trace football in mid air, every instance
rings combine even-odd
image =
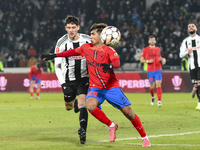
[[[100,37],[101,37],[101,39],[102,43],[108,46],[112,46],[110,47],[116,46],[119,42],[121,38],[121,34],[119,30],[117,30],[119,29],[113,26],[108,26],[106,27],[102,30]]]

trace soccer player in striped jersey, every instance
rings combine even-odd
[[[40,93],[41,79],[41,75],[43,70],[40,63],[36,63],[38,64],[34,65],[31,67],[28,76],[29,74],[30,84],[30,95],[31,95],[30,99],[33,99],[34,88],[34,84],[37,84],[36,95],[36,99],[40,99],[39,95]]]
[[[195,96],[195,92],[197,93],[198,101],[199,101],[197,105],[196,110],[200,110],[200,36],[195,32],[197,32],[197,28],[195,24],[194,23],[190,23],[189,22],[188,27],[189,36],[183,40],[183,41],[180,48],[180,52],[179,54],[180,58],[182,58],[186,56],[188,56],[188,61],[190,73],[192,83],[194,88],[193,91],[195,91],[191,93],[193,98]]]
[[[101,122],[109,127],[110,134],[109,138],[110,142],[114,142],[116,138],[116,131],[118,127],[116,123],[110,120],[101,109],[101,105],[105,99],[114,107],[118,109],[123,113],[125,117],[129,119],[132,124],[136,129],[141,136],[143,143],[143,147],[150,147],[150,141],[147,136],[139,117],[134,113],[130,107],[131,103],[122,91],[120,87],[113,68],[116,68],[120,66],[120,62],[119,57],[115,49],[107,46],[102,43],[100,37],[101,31],[108,25],[101,23],[95,24],[90,29],[91,36],[90,34],[91,43],[87,43],[82,45],[81,47],[64,52],[55,54],[41,54],[41,59],[47,60],[51,59],[55,57],[69,57],[79,55],[85,56],[86,57],[89,75],[89,88],[86,99],[86,104],[87,108],[91,114]]]
[[[80,127],[78,131],[79,137],[80,135],[80,140],[81,144],[84,144],[86,140],[86,133],[88,118],[88,114],[85,102],[87,92],[89,85],[89,80],[87,68],[86,60],[84,56],[79,55],[77,56],[59,58],[55,58],[55,71],[63,90],[66,110],[70,110],[74,108],[74,110],[76,113],[80,111],[79,117]],[[85,34],[79,34],[78,31],[80,27],[78,18],[77,18],[73,16],[68,16],[65,20],[65,29],[67,32],[67,34],[63,35],[57,42],[55,49],[55,53],[58,53],[70,50],[81,46],[82,44],[91,42],[89,36]],[[78,95],[78,99],[76,99],[77,94]],[[74,106],[74,105],[78,105],[78,106]],[[77,103],[78,100],[78,104]]]
[[[159,47],[155,46],[156,42],[156,40],[154,36],[150,36],[148,42],[149,44],[150,45],[143,49],[143,50],[140,61],[142,63],[147,63],[147,74],[150,84],[150,88],[149,88],[151,95],[151,105],[154,105],[154,90],[156,86],[156,88],[158,101],[157,103],[158,107],[161,107],[162,105],[161,101],[162,95],[162,90],[161,86],[162,82],[162,70],[161,63],[160,63],[161,61],[163,66],[166,62],[166,59],[161,57],[161,51]]]

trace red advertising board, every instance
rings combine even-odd
[[[144,73],[132,72],[117,72],[116,75],[119,81],[119,83],[121,87],[124,92],[148,92],[149,90],[150,85],[145,72]],[[163,77],[162,88],[163,92],[191,92],[192,88],[191,80],[190,77],[189,73],[185,72],[163,72]],[[29,81],[28,74],[21,73],[17,74],[18,73],[6,74],[2,73],[1,75],[0,73],[0,91],[3,92],[18,92],[29,91],[29,85],[30,85]],[[61,86],[55,74],[56,73],[43,73],[41,79],[41,92],[60,92],[62,91]]]
[[[162,75],[163,80],[162,83],[162,91],[165,92],[191,92],[192,88],[192,85],[189,73],[185,72],[163,72]],[[123,73],[116,73],[117,77],[119,81],[120,85],[124,92],[148,92],[149,90],[150,85],[148,79],[147,80],[147,75],[144,71],[144,73],[131,72],[125,73],[121,72]]]

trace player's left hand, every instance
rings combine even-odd
[[[56,57],[57,57],[57,55],[53,53],[48,53],[50,54],[41,54],[40,57],[42,61],[44,58],[45,61],[53,59]]]
[[[113,69],[113,65],[111,64],[101,63],[100,63],[102,67],[103,65],[103,72],[105,73],[109,72]]]

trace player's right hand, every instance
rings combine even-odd
[[[148,63],[153,63],[154,59],[150,59],[149,58]]]
[[[188,48],[188,54],[192,53],[192,48]]]
[[[72,90],[67,83],[64,83],[60,86],[62,86],[63,93],[68,96],[70,96],[68,97],[72,96],[73,92]]]
[[[58,54],[50,53],[48,54],[41,54],[40,56],[41,60],[45,60],[45,61],[53,59],[58,56],[56,55]]]

